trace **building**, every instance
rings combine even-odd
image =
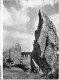
[[[21,59],[30,59],[31,52],[21,52]]]

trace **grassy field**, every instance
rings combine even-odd
[[[3,74],[3,78],[6,79],[48,79],[48,77],[46,76],[41,76],[40,74],[34,73],[25,72],[19,68],[14,68],[16,67],[9,69],[4,69]],[[54,78],[53,77],[53,79],[54,79]]]
[[[3,72],[3,78],[8,80],[9,79],[56,79],[55,76],[55,75],[49,78],[48,76],[41,76],[40,74],[36,73],[25,72],[21,69],[19,68],[13,67],[10,69],[5,68]],[[59,56],[58,59],[58,64],[57,62],[58,66],[56,64],[56,67],[58,67],[58,76],[59,74],[59,63],[58,65],[59,61]],[[24,60],[24,63],[29,64],[30,64],[30,62],[26,60]]]
[[[35,79],[35,77],[36,75],[38,79],[40,77],[36,74],[31,73],[22,71],[21,69],[17,68],[13,68],[11,69],[5,69],[4,71],[3,78],[6,79]]]

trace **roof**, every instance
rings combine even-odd
[[[21,52],[22,55],[31,55],[32,52]]]

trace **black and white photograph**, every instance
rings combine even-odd
[[[59,79],[59,47],[59,0],[3,0],[2,7],[2,18],[3,36],[2,34],[3,38],[2,40],[3,50],[2,54],[3,58],[0,57],[1,60],[2,58],[2,63],[3,69],[2,67],[3,77],[4,80],[19,79],[17,80],[24,79]]]

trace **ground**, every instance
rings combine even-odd
[[[46,76],[41,76],[40,74],[36,73],[24,72],[22,69],[14,67],[11,67],[11,69],[5,68],[3,71],[3,78],[8,80],[9,79],[56,79],[55,75],[53,76],[48,76],[50,77]],[[29,64],[30,64],[28,60],[24,60],[24,63]],[[59,68],[59,64],[58,65],[59,61],[59,57],[58,60],[58,64],[57,62],[58,66],[56,65],[57,68]],[[58,75],[59,73],[59,69],[58,70]],[[57,73],[57,72],[56,71],[56,73]]]
[[[30,72],[25,72],[18,68],[12,68],[10,69],[6,69],[4,70],[4,74],[3,75],[4,79],[31,79],[35,78],[34,75],[39,76],[37,74],[29,73]]]
[[[6,79],[48,79],[48,77],[46,76],[41,76],[40,74],[34,73],[25,72],[19,68],[14,68],[16,67],[9,69],[5,68],[7,69],[4,69],[3,74],[3,78]]]

